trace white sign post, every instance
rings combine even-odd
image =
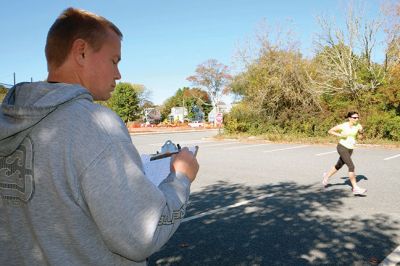
[[[220,130],[223,120],[223,114],[221,113],[217,113],[216,116],[215,120],[216,120],[218,128],[219,128],[219,133],[220,135]]]

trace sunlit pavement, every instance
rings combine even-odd
[[[400,150],[379,148],[363,147],[355,151],[353,157],[356,167],[357,178],[360,185],[367,188],[369,193],[364,197],[356,197],[352,194],[346,171],[342,170],[330,180],[330,185],[324,190],[321,185],[321,174],[336,162],[337,156],[334,145],[285,144],[269,143],[243,143],[233,140],[220,141],[210,138],[215,132],[206,131],[200,132],[148,135],[133,135],[132,139],[140,152],[147,153],[158,149],[165,140],[169,139],[184,146],[199,145],[198,159],[200,164],[200,170],[196,181],[192,184],[190,201],[185,218],[179,229],[166,245],[150,258],[150,265],[325,265],[376,265],[385,260],[395,265],[398,261],[398,256],[400,220],[398,200]]]

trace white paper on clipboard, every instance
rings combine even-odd
[[[142,162],[144,170],[146,176],[151,182],[157,186],[169,175],[170,171],[171,157],[168,157],[156,160],[150,161],[150,158],[153,156],[149,154],[142,154],[141,157]],[[199,146],[190,146],[192,147],[187,147],[195,156],[197,155],[198,147]]]

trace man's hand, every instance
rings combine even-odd
[[[190,182],[193,182],[196,177],[197,173],[199,169],[199,165],[196,158],[191,151],[188,150],[188,148],[184,148],[177,154],[172,156],[171,169],[171,171],[176,172],[180,172],[184,174],[189,178]]]

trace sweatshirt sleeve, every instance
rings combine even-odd
[[[104,241],[111,251],[129,259],[139,262],[144,260],[164,245],[177,229],[185,213],[190,191],[190,183],[187,177],[180,173],[172,173],[157,187],[144,175],[139,155],[131,142],[126,141],[114,142],[107,146],[88,167],[81,179],[81,189],[84,200],[94,221],[97,226]]]

